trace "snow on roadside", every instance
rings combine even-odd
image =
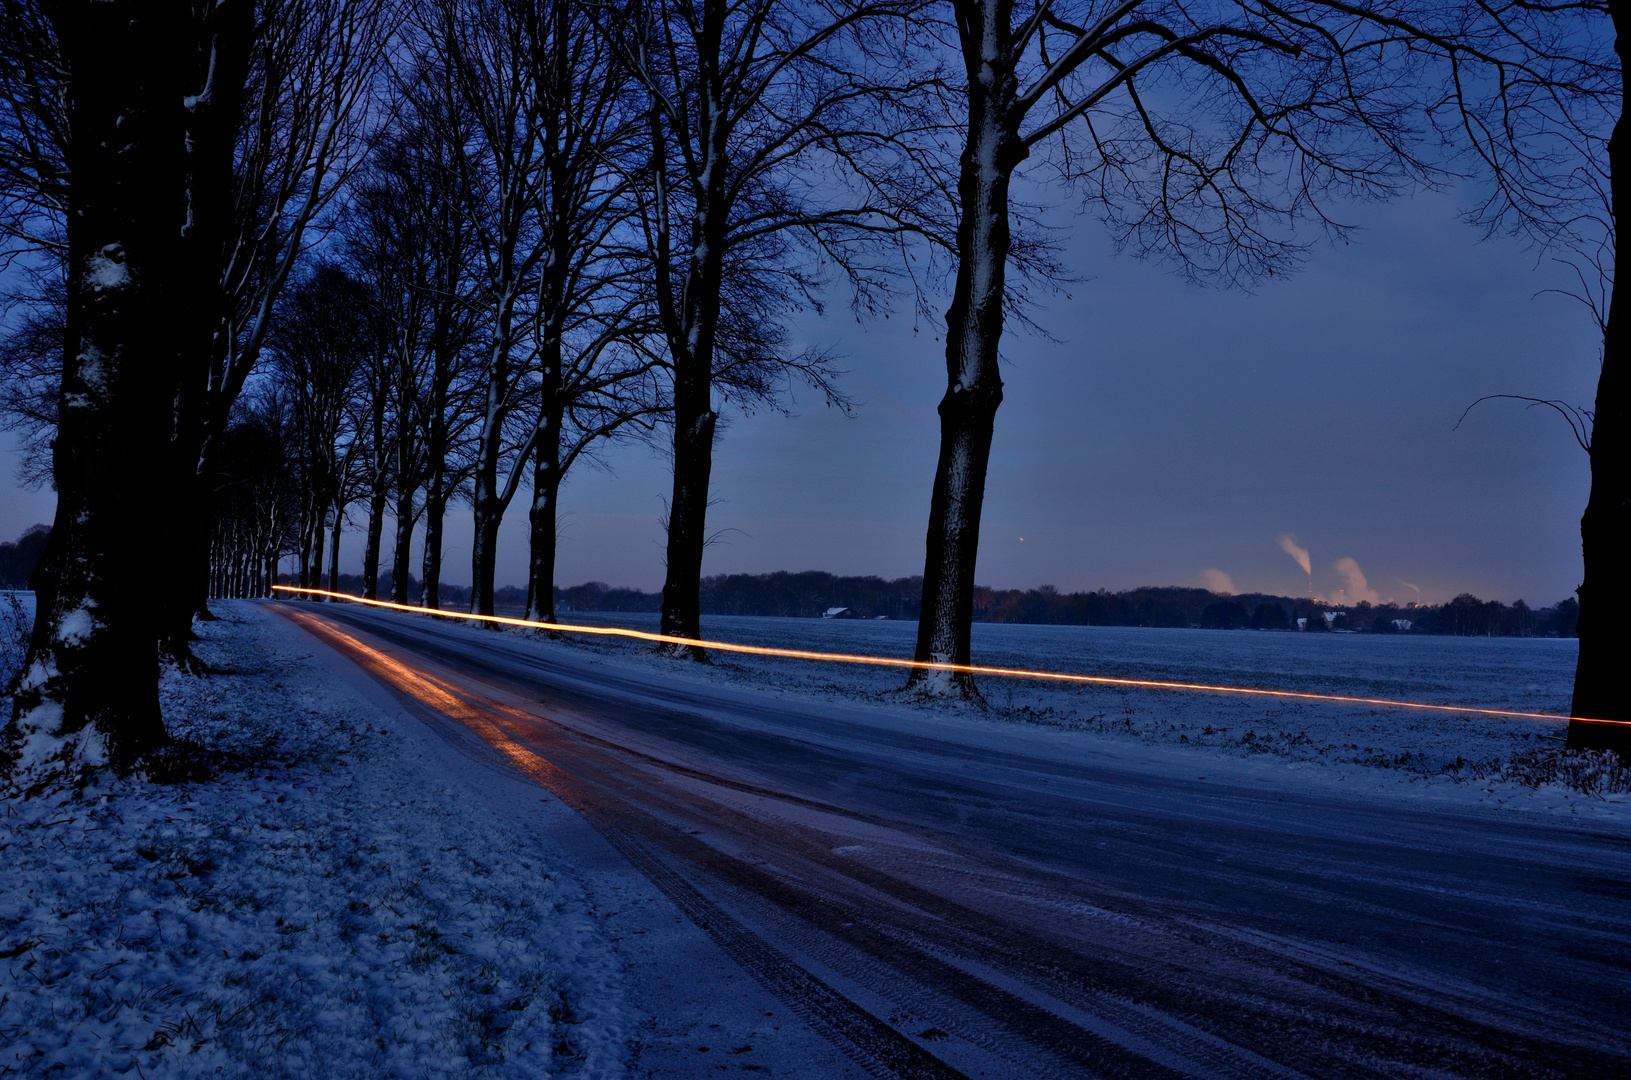
[[[104,776],[88,789],[25,799],[7,792],[0,815],[0,1076],[297,1077],[621,1075],[625,1045],[618,965],[573,883],[551,864],[551,853],[489,812],[476,798],[439,780],[429,753],[327,673],[310,641],[275,615],[246,604],[220,604],[222,620],[202,627],[201,658],[229,672],[201,679],[170,672],[161,688],[172,733],[239,757],[239,765],[207,782],[166,785]]]
[[[528,630],[507,632],[538,639],[538,648],[571,648],[648,670],[812,700],[836,701],[1069,731],[1117,746],[1140,745],[1195,765],[1218,758],[1280,763],[1326,780],[1466,797],[1472,801],[1574,813],[1587,804],[1596,812],[1631,811],[1631,771],[1608,752],[1563,752],[1561,723],[1334,703],[982,678],[986,707],[919,701],[901,693],[901,670],[718,653],[710,666],[679,663],[629,639],[566,635],[552,642]],[[975,624],[976,662],[1001,666],[1398,699],[1566,714],[1574,664],[1573,642],[1535,639],[1481,639]],[[703,618],[704,637],[755,645],[877,655],[910,656],[916,624],[719,616]],[[655,631],[655,615],[573,613],[566,620]]]

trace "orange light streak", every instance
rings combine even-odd
[[[717,651],[824,662],[848,663],[897,668],[938,670],[961,673],[1073,683],[1291,699],[1481,715],[1503,718],[1631,726],[1631,721],[1598,719],[1529,712],[1293,691],[1063,673],[861,655],[831,653],[685,638],[629,629],[540,622],[504,616],[493,616],[440,610],[369,599],[321,589],[274,585],[273,590],[322,596],[370,606],[418,614],[553,631],[628,638],[649,642],[711,649]]]

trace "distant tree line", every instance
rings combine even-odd
[[[779,572],[755,575],[739,574],[703,577],[700,592],[702,614],[793,617],[818,617],[831,608],[843,607],[862,617],[914,620],[918,617],[922,586],[921,576],[889,580],[874,576],[840,576],[809,570],[801,573]],[[561,590],[559,601],[577,611],[660,611],[661,595],[612,587],[596,582]]]
[[[1531,608],[1520,599],[1509,606],[1463,593],[1444,605],[1359,604],[1340,608],[1307,599],[1256,593],[1224,596],[1202,589],[1179,587],[1147,587],[1113,593],[1105,590],[1064,594],[1049,586],[1024,591],[976,589],[976,619],[988,622],[1274,630],[1296,629],[1302,619],[1305,632],[1345,631],[1391,634],[1401,633],[1470,636],[1574,636],[1579,607],[1572,597],[1547,608]]]
[[[1361,604],[1338,608],[1308,599],[1256,593],[1224,596],[1200,588],[1146,587],[1129,590],[1062,593],[1050,585],[1028,590],[975,589],[974,620],[993,623],[1229,629],[1292,630],[1303,619],[1305,631],[1474,636],[1574,637],[1579,605],[1572,597],[1548,607],[1532,608],[1520,599],[1509,605],[1462,594],[1442,605]],[[814,618],[833,608],[845,608],[862,619],[918,620],[923,582],[918,576],[889,580],[874,576],[845,576],[809,571],[709,576],[702,580],[702,614]],[[662,595],[592,582],[557,590],[556,603],[563,610],[586,612],[658,612]],[[512,600],[518,600],[522,591],[511,588]]]
[[[28,580],[47,544],[51,530],[48,525],[35,525],[26,530],[15,542],[0,542],[0,588],[22,590],[31,588]]]

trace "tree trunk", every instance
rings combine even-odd
[[[558,496],[561,478],[560,461],[560,444],[562,421],[558,408],[550,406],[534,449],[533,499],[529,514],[530,536],[526,619],[554,623],[556,616],[554,601],[554,577],[557,549]],[[558,394],[558,385],[554,392],[546,387],[546,401]],[[559,380],[558,361],[555,367],[557,385]]]
[[[168,574],[172,579],[164,641],[164,654],[189,667],[195,664],[190,649],[194,616],[210,620],[208,560],[215,491],[219,482],[214,443],[220,432],[212,422],[212,388],[228,347],[224,331],[227,315],[223,278],[234,228],[234,154],[254,33],[254,9],[251,0],[227,0],[197,7],[190,25],[190,92],[186,98],[187,221],[180,235],[189,298],[180,324],[180,361],[171,462],[173,542],[168,547]]]
[[[69,170],[73,179],[67,216],[67,328],[53,471],[58,498],[52,534],[34,579],[37,606],[27,662],[17,688],[7,743],[24,767],[110,761],[125,767],[166,740],[158,699],[158,621],[150,601],[159,541],[167,516],[169,437],[178,366],[171,334],[181,301],[174,246],[185,218],[182,96],[184,22],[181,8],[151,0],[73,1],[52,10],[71,92]]]
[[[426,492],[424,507],[425,527],[420,605],[430,610],[440,610],[440,571],[442,556],[443,526],[447,500],[445,471],[446,467],[447,437],[445,422],[447,381],[442,352],[438,350],[432,382],[432,402],[425,446]]]
[[[326,514],[318,514],[313,524],[312,549],[311,554],[312,562],[307,576],[313,589],[323,589],[323,568],[327,521]],[[312,600],[321,602],[326,598],[319,596],[311,596]]]
[[[494,615],[497,534],[501,521],[502,510],[495,508],[498,500],[495,495],[489,503],[489,508],[486,513],[479,515],[475,524],[472,563],[473,577],[471,611],[477,614]]]
[[[508,412],[508,353],[510,348],[513,311],[513,283],[504,282],[495,329],[495,338],[488,374],[487,399],[479,441],[472,502],[474,525],[472,556],[472,591],[471,612],[492,616],[497,536],[505,508],[498,486],[498,470],[503,450],[503,431]]]
[[[400,482],[397,494],[396,525],[394,542],[391,598],[394,603],[408,604],[411,573],[411,546],[415,515],[413,507],[414,501],[414,490],[410,484]]]
[[[298,559],[298,584],[300,588],[304,589],[310,586],[309,569],[311,562],[312,530],[309,523],[301,529],[299,550],[296,554]]]
[[[423,607],[432,610],[439,610],[440,567],[441,563],[443,527],[446,499],[442,493],[440,472],[432,479],[432,488],[427,494],[425,509],[426,526],[422,564],[422,590],[420,602]]]
[[[681,340],[670,342],[674,365],[674,406],[673,481],[668,519],[665,579],[660,630],[663,634],[700,640],[700,583],[706,539],[706,520],[717,415],[712,408],[712,381],[715,341],[720,314],[723,251],[729,207],[725,196],[726,156],[724,117],[706,116],[700,122],[704,131],[711,131],[692,224],[693,243],[683,290]],[[717,84],[717,51],[704,50],[704,60],[712,62],[704,80]],[[683,650],[695,659],[706,659],[700,647]],[[716,87],[702,104],[721,99]]]
[[[344,519],[343,507],[335,506],[329,557],[328,590],[332,592],[339,592],[339,551]]]
[[[396,379],[394,390],[396,435],[394,447],[397,506],[396,511],[396,529],[393,555],[391,597],[393,603],[408,604],[411,574],[411,547],[414,522],[414,497],[419,480],[413,434],[416,391],[411,349],[403,348],[398,353]]]
[[[561,444],[564,418],[563,349],[567,279],[575,249],[568,193],[573,186],[573,176],[561,136],[567,124],[564,108],[574,97],[570,42],[571,6],[563,3],[555,5],[551,38],[552,84],[547,92],[553,104],[542,116],[542,149],[551,192],[546,217],[550,252],[543,266],[540,294],[543,319],[539,353],[539,422],[533,437],[533,498],[529,513],[529,558],[526,619],[554,623],[554,578],[557,547],[558,496],[564,470]]]
[[[387,492],[382,486],[374,491],[370,503],[364,562],[364,596],[368,599],[376,599],[378,595],[378,584],[384,512],[387,504]]]
[[[712,409],[709,372],[698,365],[689,365],[693,370],[675,375],[673,481],[668,520],[665,579],[660,633],[700,640],[700,582],[706,539],[706,514],[711,473],[711,454],[717,415]],[[701,650],[690,650],[700,659]]]
[[[1627,662],[1631,657],[1631,629],[1626,613],[1631,610],[1631,354],[1631,311],[1617,281],[1610,300],[1590,448],[1591,490],[1581,524],[1584,575],[1579,589],[1579,648],[1571,716],[1593,720],[1631,721],[1631,696],[1626,687]],[[1622,84],[1622,110],[1608,145],[1612,210],[1631,206],[1631,96]],[[1616,750],[1623,759],[1631,760],[1631,725],[1570,721],[1567,744],[1571,748]],[[1609,5],[1617,33],[1616,48],[1622,67],[1631,44],[1631,3],[1620,0]],[[1631,230],[1616,229],[1614,266],[1631,266]]]
[[[948,388],[939,406],[942,438],[931,500],[922,600],[915,660],[968,665],[979,532],[995,414],[1003,398],[999,362],[1006,263],[1010,248],[1008,188],[1012,171],[1026,156],[1010,116],[1017,88],[1012,69],[1008,3],[968,4],[963,48],[970,65],[968,135],[961,161],[959,184],[958,266],[953,299],[947,314],[946,357]],[[974,697],[978,695],[971,675],[914,668],[906,686],[927,694]]]

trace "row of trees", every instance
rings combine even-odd
[[[862,40],[885,24],[902,26],[900,4],[834,12],[786,5],[715,9],[700,26],[673,12],[497,3],[483,7],[429,3],[412,9],[388,75],[397,112],[357,179],[321,258],[282,302],[260,396],[285,401],[295,431],[282,461],[296,493],[283,530],[299,558],[301,584],[337,581],[341,524],[351,506],[366,508],[365,593],[373,597],[383,576],[405,600],[413,532],[423,522],[422,602],[440,603],[443,514],[454,497],[474,508],[473,611],[492,612],[498,526],[519,494],[530,487],[529,615],[552,618],[556,516],[561,479],[598,441],[670,426],[676,480],[669,516],[669,631],[694,637],[714,425],[721,406],[779,406],[789,380],[801,380],[840,405],[826,354],[787,350],[783,315],[839,275],[860,305],[871,305],[888,277],[875,263],[880,250],[931,222],[906,223],[909,190],[880,120],[923,83],[874,79],[860,61],[899,53]],[[388,553],[382,534],[387,515],[396,523]]]
[[[334,576],[346,508],[367,506],[366,578],[377,589],[389,516],[393,591],[409,581],[408,540],[424,521],[423,596],[440,597],[441,519],[451,498],[473,507],[472,607],[491,611],[497,528],[523,488],[531,489],[529,612],[549,616],[560,479],[600,440],[663,428],[673,465],[662,630],[697,638],[711,466],[722,410],[776,404],[792,379],[843,405],[830,356],[792,341],[787,316],[841,288],[860,314],[905,291],[927,319],[942,266],[950,271],[941,447],[931,495],[917,659],[967,663],[985,475],[1002,387],[998,361],[1007,319],[1025,316],[1027,290],[1059,273],[1035,209],[1070,184],[1125,250],[1167,258],[1189,277],[1247,284],[1291,269],[1306,253],[1306,228],[1341,235],[1333,206],[1475,171],[1489,198],[1472,216],[1576,258],[1605,334],[1585,538],[1577,715],[1621,718],[1628,708],[1615,676],[1630,588],[1623,334],[1611,291],[1618,142],[1608,138],[1625,92],[1613,35],[1620,3],[1372,0],[1205,0],[367,0],[5,0],[0,42],[0,228],[37,301],[0,357],[33,381],[13,413],[48,445],[59,499],[28,668],[10,730],[95,742],[127,762],[165,738],[156,698],[158,647],[180,660],[209,594],[263,588],[279,551],[297,550],[304,581]],[[910,680],[923,693],[974,694],[968,678],[923,667]],[[145,578],[157,565],[186,586],[154,606]]]
[[[0,228],[10,281],[32,304],[12,322],[25,333],[7,344],[7,394],[49,458],[58,511],[39,573],[37,616],[10,730],[46,758],[84,753],[127,762],[166,739],[156,691],[160,651],[189,664],[193,617],[206,609],[216,462],[236,401],[265,349],[276,301],[361,156],[372,115],[368,107],[390,33],[377,5],[335,0],[187,2],[6,0],[0,20]],[[177,585],[155,593],[148,583],[154,575]]]

